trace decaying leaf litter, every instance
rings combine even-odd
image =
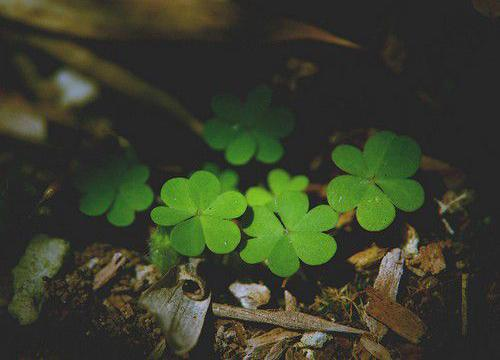
[[[97,356],[100,346],[111,347],[124,356],[173,358],[191,351],[192,358],[213,350],[221,358],[273,359],[314,358],[376,358],[380,359],[422,357],[443,344],[442,332],[457,331],[459,338],[471,332],[470,286],[474,281],[475,264],[470,251],[470,239],[478,234],[488,220],[474,218],[475,189],[470,189],[460,169],[425,155],[419,169],[425,182],[439,182],[439,186],[429,187],[423,218],[412,222],[406,217],[394,223],[392,230],[379,236],[363,236],[352,213],[343,213],[335,229],[329,231],[345,249],[331,262],[342,265],[331,270],[324,264],[319,271],[307,267],[283,282],[269,276],[262,265],[251,271],[232,256],[210,257],[203,263],[191,268],[187,259],[164,275],[148,263],[147,253],[106,244],[105,239],[71,254],[57,276],[45,280],[46,295],[39,324],[60,333],[71,343],[82,341]],[[20,38],[11,33],[1,33],[10,40],[30,43],[105,85],[132,96],[145,99],[166,109],[196,132],[200,132],[200,122],[169,95],[76,44],[66,41],[33,37]],[[42,143],[46,141],[46,120],[60,124],[71,131],[83,131],[97,138],[109,135],[123,145],[129,141],[114,132],[107,121],[100,120],[82,125],[74,119],[72,110],[53,107],[53,99],[44,99],[32,104],[21,98],[6,98],[9,105],[21,103],[30,104],[25,113],[44,115],[31,119],[39,130],[28,140]],[[357,44],[328,34],[307,25],[286,20],[270,37],[270,41],[315,38],[350,48],[360,48]],[[354,143],[362,146],[373,129],[362,129],[331,134],[331,147],[336,143]],[[326,187],[331,174],[321,176],[319,171],[307,188],[313,203],[326,196]],[[284,79],[283,75],[275,76],[275,82],[296,91],[302,79],[317,72],[319,68]],[[26,355],[58,353],[57,347],[49,340],[26,349]],[[67,190],[51,187],[60,180],[54,173],[40,178],[45,194]],[[310,169],[324,169],[329,155],[325,153],[309,159]],[[37,212],[50,211],[52,195],[46,197],[35,191],[39,198]],[[91,62],[83,63],[64,55],[69,48]],[[91,25],[77,30],[77,35],[96,36]],[[126,37],[131,35],[114,30],[105,37]],[[182,36],[200,36],[196,29],[188,30]],[[336,279],[340,269],[347,269],[348,276]],[[290,59],[288,69],[296,69],[298,60]],[[172,166],[166,172],[188,175]],[[22,13],[9,13],[9,17],[24,19]],[[495,298],[496,291],[493,282],[489,292],[491,298]],[[20,60],[17,65],[24,69],[31,65]],[[346,244],[350,237],[361,240],[355,244]],[[220,37],[216,26],[208,35]],[[9,299],[8,291],[2,291],[2,299]],[[392,64],[395,72],[401,72],[401,66]],[[161,296],[150,302],[155,292]],[[401,56],[394,61],[404,62],[405,57]],[[66,23],[58,31],[66,32]],[[337,171],[331,165],[327,172]]]

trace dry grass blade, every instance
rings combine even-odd
[[[130,0],[126,1],[70,0],[63,1],[57,0],[2,0],[0,4],[0,15],[15,21],[54,32],[63,33],[85,38],[100,39],[124,39],[147,38],[186,39],[219,40],[226,38],[228,28],[234,26],[238,18],[238,9],[234,2],[215,0],[170,0],[166,1],[158,0]]]
[[[366,331],[339,324],[311,315],[293,311],[282,311],[254,310],[246,309],[223,304],[213,303],[212,309],[215,316],[242,320],[247,321],[271,324],[289,329],[328,332],[340,332],[358,334],[366,333]]]
[[[150,85],[130,72],[115,64],[99,57],[87,49],[73,42],[41,36],[21,36],[10,34],[6,34],[8,38],[27,43],[34,47],[42,50],[66,64],[86,75],[95,79],[101,83],[127,95],[153,103],[167,110],[177,118],[191,128],[197,135],[202,133],[203,124],[197,119],[176,99],[162,90]]]
[[[275,27],[272,31],[268,39],[272,42],[295,40],[309,40],[318,41],[352,49],[362,49],[360,45],[349,40],[332,34],[327,31],[312,25],[306,24],[295,20],[283,18],[274,24]]]

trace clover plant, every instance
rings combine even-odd
[[[348,145],[341,145],[335,148],[332,154],[332,159],[338,167],[349,174],[336,177],[328,184],[327,195],[329,204],[337,211],[344,212],[356,208],[356,216],[359,223],[364,229],[371,231],[379,231],[388,227],[393,221],[395,217],[395,207],[407,212],[414,211],[421,207],[424,201],[424,190],[418,182],[408,178],[415,174],[420,164],[421,152],[419,145],[413,140],[406,136],[400,136],[388,131],[382,131],[369,138],[364,147],[363,152],[354,146]]]
[[[203,169],[212,173],[217,176],[220,182],[222,192],[234,190],[238,190],[239,176],[234,170],[230,169],[221,170],[216,164],[208,162],[204,165]]]
[[[270,191],[260,186],[256,187],[252,187],[247,190],[246,195],[248,205],[252,207],[267,205],[275,212],[277,211],[277,197],[286,191],[303,191],[307,188],[309,181],[307,177],[302,175],[291,177],[289,173],[282,169],[274,169],[268,173],[267,181]]]
[[[198,256],[204,251],[205,245],[214,253],[223,254],[233,251],[240,242],[241,234],[238,226],[229,219],[239,218],[245,211],[247,207],[245,196],[236,191],[228,191],[223,193],[219,179],[214,174],[201,170],[192,174],[190,178],[174,178],[167,181],[161,189],[161,198],[166,205],[154,208],[151,213],[152,221],[161,226],[174,226],[170,235],[173,248],[182,255],[189,256]]]
[[[168,232],[166,227],[159,226],[151,235],[149,242],[149,258],[150,262],[154,265],[163,273],[165,273],[173,267],[178,264],[179,260],[179,256],[177,252],[173,249]]]
[[[272,89],[262,84],[249,93],[244,104],[234,95],[223,95],[214,97],[211,106],[215,116],[205,124],[203,137],[211,148],[218,150],[224,150],[226,160],[233,165],[242,165],[248,162],[254,155],[258,161],[265,163],[274,163],[282,157],[284,150],[279,140],[289,135],[293,128],[294,117],[291,111],[283,107],[271,107]]]
[[[85,214],[91,216],[98,216],[106,213],[108,221],[115,226],[127,226],[133,223],[135,216],[135,212],[145,210],[152,204],[154,196],[151,188],[145,183],[149,177],[149,168],[127,157],[113,157],[100,166],[82,173],[77,179],[76,186],[84,194],[80,200],[80,210]]]
[[[273,273],[282,277],[287,277],[295,273],[299,268],[300,264],[299,259],[309,265],[317,265],[324,264],[332,258],[336,251],[337,246],[334,238],[324,232],[334,228],[339,216],[329,205],[318,205],[309,211],[309,200],[305,193],[291,191],[282,193],[277,200],[277,215],[266,206],[257,206],[253,208],[254,216],[251,225],[243,231],[251,237],[248,241],[246,247],[241,251],[240,256],[245,262],[253,264],[265,261]]]

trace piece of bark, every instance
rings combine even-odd
[[[372,340],[367,335],[363,335],[360,339],[360,343],[363,347],[367,351],[378,360],[391,360],[392,358],[388,350],[383,346],[377,342]]]
[[[374,264],[384,257],[388,249],[383,248],[379,248],[376,244],[372,244],[371,247],[361,251],[353,255],[346,260],[355,266],[356,271],[362,271],[367,268]]]
[[[400,280],[403,272],[404,256],[403,252],[399,248],[395,248],[385,255],[381,262],[378,274],[373,287],[390,300],[396,301],[397,294]],[[375,319],[367,315],[365,318],[365,322],[377,341],[379,341],[384,337],[388,330],[387,327]]]
[[[391,300],[379,291],[369,286],[366,290],[369,298],[369,302],[366,310],[368,314],[388,327],[396,333],[413,343],[418,343],[425,332],[425,325],[419,317],[409,310],[396,302]]]
[[[299,312],[289,311],[252,310],[219,303],[212,303],[212,309],[215,316],[254,322],[271,324],[289,329],[311,331],[334,332],[341,332],[357,334],[362,334],[367,332],[365,330],[354,328],[323,319],[315,316]]]
[[[211,299],[211,295],[206,293],[205,284],[203,280],[198,276],[196,270],[200,260],[192,259],[190,263],[177,266],[170,271],[155,284],[145,291],[141,296],[138,303],[156,316],[160,323],[163,332],[167,340],[168,345],[175,353],[180,355],[189,352],[196,344],[199,338],[204,321]],[[189,292],[183,288],[187,284],[192,284],[196,285],[196,290]]]

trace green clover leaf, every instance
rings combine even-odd
[[[282,169],[274,169],[268,173],[267,181],[270,191],[262,187],[252,187],[247,190],[246,195],[248,205],[252,207],[268,205],[272,211],[277,212],[277,198],[283,193],[287,191],[294,191],[299,192],[303,191],[307,188],[309,181],[307,177],[302,175],[291,177],[289,173]]]
[[[395,207],[407,212],[415,211],[423,205],[424,199],[424,190],[418,182],[408,178],[415,174],[420,164],[421,152],[419,145],[409,137],[397,135],[388,131],[382,131],[371,137],[366,143],[363,152],[351,145],[341,145],[335,148],[332,154],[332,159],[337,166],[351,175],[342,175],[333,179],[328,186],[327,193],[329,203],[336,211],[343,212],[357,208],[356,216],[361,227],[370,231],[379,231],[385,229],[393,222],[396,212]]]
[[[159,226],[152,234],[149,241],[149,258],[150,262],[158,268],[162,273],[166,273],[173,267],[179,263],[179,256],[177,252],[173,249],[167,229],[167,228]]]
[[[233,251],[240,242],[241,234],[237,225],[230,220],[239,217],[245,212],[247,205],[245,198],[242,194],[236,191],[222,192],[220,181],[212,173],[201,170],[192,174],[190,178],[174,178],[167,181],[161,189],[161,198],[167,206],[158,206],[151,211],[151,219],[160,226],[174,226],[170,235],[173,248],[182,255],[189,256],[197,256],[201,254],[206,246],[214,253],[223,254]]]
[[[204,164],[203,170],[208,171],[212,173],[217,176],[220,182],[221,186],[221,192],[233,191],[231,190],[238,191],[239,176],[234,170],[230,169],[221,170],[216,164],[208,162]]]
[[[149,168],[144,165],[129,161],[125,158],[119,157],[114,157],[98,167],[87,171],[79,175],[76,180],[76,186],[84,194],[80,200],[80,210],[85,214],[89,216],[99,216],[107,213],[107,218],[110,223],[120,227],[127,226],[133,223],[136,211],[143,211],[147,209],[153,201],[154,197],[152,189],[145,183],[149,177]]]
[[[246,247],[240,253],[241,258],[246,262],[252,264],[266,261],[271,271],[278,276],[287,277],[295,273],[299,268],[300,264],[299,259],[309,265],[318,265],[326,263],[334,256],[337,246],[333,237],[323,232],[334,228],[339,216],[329,205],[319,205],[309,211],[309,201],[307,195],[301,192],[287,191],[278,196],[277,204],[277,215],[266,206],[257,206],[253,208],[254,216],[251,225],[243,231],[252,238],[248,240]]]
[[[279,140],[289,135],[293,129],[294,121],[294,115],[289,109],[282,107],[270,107],[272,91],[269,87],[262,85],[251,91],[248,95],[245,104],[233,95],[226,95],[214,96],[211,107],[216,116],[205,124],[203,136],[208,145],[216,150],[225,150],[225,157],[228,162],[234,165],[242,165],[247,163],[254,155],[258,161],[265,163],[273,163],[277,161],[283,156],[284,150]]]

